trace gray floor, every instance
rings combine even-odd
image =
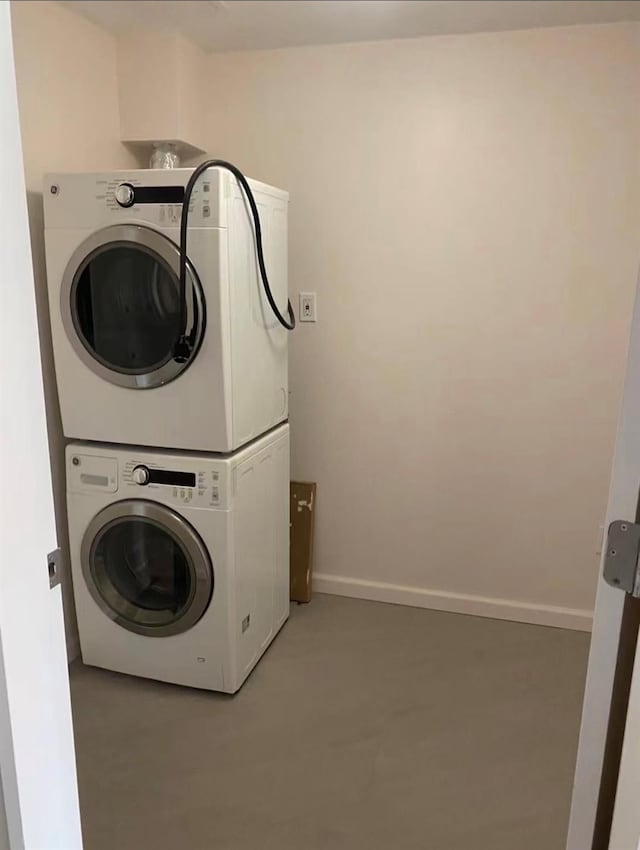
[[[563,850],[588,644],[586,634],[317,595],[309,606],[293,606],[290,621],[238,695],[226,697],[118,675],[73,664],[71,679],[82,815],[86,850],[126,850],[150,846],[157,850],[455,850]]]

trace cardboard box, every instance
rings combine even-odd
[[[316,483],[308,482],[290,482],[290,600],[300,602],[310,602],[312,595],[312,564],[316,491]]]

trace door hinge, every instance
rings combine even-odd
[[[50,589],[52,589],[61,583],[61,551],[59,547],[47,555],[47,563]]]
[[[640,524],[623,521],[614,521],[609,526],[606,544],[606,551],[603,572],[603,576],[606,582],[612,586],[618,588],[635,597],[640,597]]]

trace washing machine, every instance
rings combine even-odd
[[[184,299],[179,286],[181,204],[193,169],[139,170],[91,174],[49,174],[44,181],[45,246],[53,349],[64,435],[76,439],[214,452],[231,452],[288,418],[287,332],[268,303],[258,269],[254,227],[246,197],[232,173],[217,167],[204,172],[195,183],[189,202]],[[281,314],[287,313],[287,192],[250,179],[260,218],[265,262],[275,302]],[[190,340],[188,357],[175,357],[175,342],[184,321]]]
[[[85,664],[172,683],[230,693],[238,690],[289,615],[289,429],[283,425],[233,455],[224,457],[89,444],[69,444],[66,450],[67,486],[71,565],[82,657]]]

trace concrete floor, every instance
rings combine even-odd
[[[588,646],[587,634],[318,595],[309,606],[293,606],[290,621],[238,695],[232,698],[128,677],[73,664],[71,678],[82,817],[86,850],[131,850],[149,846],[157,850],[465,850],[563,850]]]

